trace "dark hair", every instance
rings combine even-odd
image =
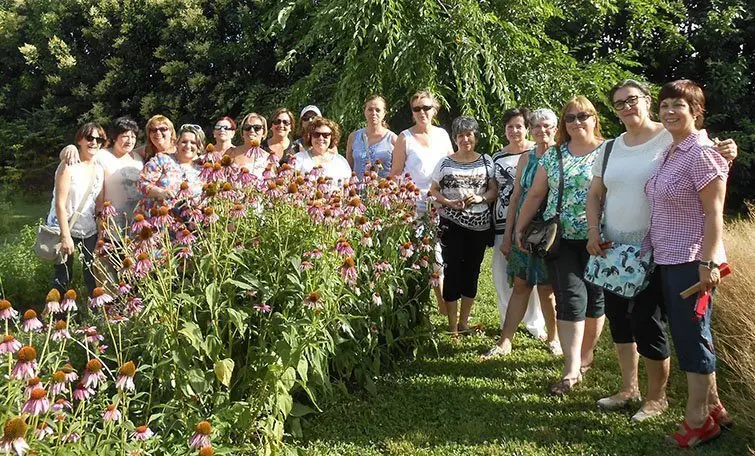
[[[650,91],[645,84],[632,79],[625,79],[620,82],[611,88],[609,94],[610,102],[613,103],[613,99],[616,92],[621,89],[628,87],[635,88],[645,95],[651,97]]]
[[[305,147],[310,148],[311,146],[311,134],[316,128],[324,126],[330,128],[332,133],[328,147],[331,148],[335,145],[337,145],[340,139],[340,129],[337,123],[329,119],[318,116],[308,123],[307,134],[304,138],[304,143]]]
[[[528,109],[524,108],[513,108],[505,111],[502,118],[504,127],[513,119],[517,117],[522,117],[523,119],[525,128],[530,129],[529,115],[530,113]]]
[[[114,143],[119,136],[124,133],[129,132],[133,132],[135,136],[139,134],[139,129],[138,125],[135,121],[128,117],[124,116],[116,119],[112,122],[108,129],[108,138],[111,143]]]
[[[79,141],[88,135],[91,135],[94,131],[98,132],[100,137],[106,140],[107,138],[103,129],[98,123],[92,122],[88,122],[83,125],[76,131],[75,136],[75,144],[78,145]]]
[[[705,97],[702,88],[696,82],[686,79],[672,81],[665,84],[661,89],[659,93],[659,105],[664,100],[670,98],[679,98],[685,100],[690,106],[690,110],[695,119],[695,127],[699,129],[703,127],[705,107]]]
[[[237,126],[235,122],[231,117],[227,116],[221,116],[216,122],[216,123],[222,121],[228,121],[230,124],[233,131],[237,130]]]
[[[379,100],[382,104],[386,115],[387,113],[387,102],[383,96],[379,94],[373,93],[368,96],[364,99],[363,106],[363,110],[366,109],[367,104],[375,100]],[[384,117],[381,123],[383,127],[388,128],[388,125]]]
[[[290,132],[294,131],[296,126],[293,112],[288,109],[289,108],[281,107],[276,109],[273,113],[271,118],[271,122],[273,122],[282,114],[288,115],[290,122]]]
[[[479,131],[479,124],[474,118],[466,116],[462,116],[455,118],[452,124],[452,136],[455,143],[457,135],[463,132],[470,132],[474,133],[476,139],[478,139]]]

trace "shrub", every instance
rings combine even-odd
[[[22,311],[35,306],[40,311],[43,304],[43,298],[49,289],[52,276],[52,265],[42,262],[34,255],[32,250],[36,237],[36,226],[24,226],[21,230],[17,239],[12,242],[0,243],[0,285],[2,285],[3,296],[11,301]]]

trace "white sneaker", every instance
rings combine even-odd
[[[607,410],[616,410],[620,409],[624,407],[631,402],[638,402],[642,400],[639,391],[636,395],[632,396],[625,397],[622,393],[618,393],[612,396],[603,398],[597,401],[597,405],[602,409]]]
[[[563,354],[562,348],[559,340],[555,340],[548,343],[548,349],[547,347],[548,352],[554,356],[562,356]]]
[[[659,401],[646,401],[642,406],[639,411],[632,416],[631,421],[637,423],[654,417],[659,416],[665,412],[668,407],[668,402],[665,398]]]

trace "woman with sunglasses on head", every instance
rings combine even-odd
[[[275,167],[278,162],[276,157],[272,156],[261,147],[263,141],[267,134],[267,122],[264,117],[256,113],[250,113],[243,118],[241,125],[243,144],[228,150],[227,155],[232,159],[234,164],[239,167],[243,167],[247,169],[258,178],[262,178],[263,174],[268,166]]]
[[[305,144],[306,150],[296,154],[294,164],[296,170],[306,174],[319,169],[317,176],[323,176],[332,180],[331,185],[333,189],[339,188],[343,182],[347,181],[351,176],[351,168],[345,158],[332,151],[340,138],[340,128],[334,121],[320,117],[316,117],[309,122],[309,133],[304,137],[308,139]]]
[[[586,281],[583,275],[589,256],[586,250],[588,225],[585,210],[587,194],[592,176],[592,166],[598,152],[604,145],[597,113],[592,103],[582,95],[569,100],[563,108],[556,137],[556,146],[549,149],[542,157],[532,185],[522,206],[515,228],[515,237],[517,248],[527,251],[523,244],[522,233],[535,216],[547,196],[547,205],[542,217],[546,220],[557,215],[560,200],[560,240],[557,257],[546,261],[549,280],[555,292],[557,327],[565,362],[561,380],[551,387],[551,394],[562,395],[572,390],[592,364],[595,347],[602,331],[604,320],[604,299],[602,289]],[[558,189],[563,181],[563,192]]]
[[[650,205],[644,189],[648,179],[657,168],[663,153],[672,143],[672,135],[661,123],[651,120],[652,100],[649,90],[642,84],[633,80],[624,80],[615,86],[609,94],[614,108],[626,130],[615,141],[608,161],[604,164],[605,155],[600,152],[593,166],[593,178],[588,196],[587,213],[589,227],[587,250],[592,255],[606,255],[600,243],[607,241],[624,244],[640,245],[650,229]],[[648,381],[647,395],[639,411],[632,417],[632,421],[640,421],[662,414],[667,408],[666,387],[670,366],[670,352],[665,325],[664,297],[662,287],[661,268],[656,268],[651,275],[649,285],[634,298],[625,298],[609,291],[605,291],[606,311],[622,377],[622,388],[617,394],[598,400],[599,407],[610,410],[622,408],[631,401],[641,401],[637,372],[639,355],[645,359]],[[736,156],[736,146],[731,139],[718,144],[718,152],[731,159]]]
[[[303,151],[303,146],[290,138],[291,133],[295,127],[294,114],[286,108],[278,108],[273,114],[271,123],[272,125],[271,136],[263,141],[261,145],[262,149],[275,155],[279,164],[288,163],[293,156],[297,153]]]
[[[78,129],[75,136],[75,143],[78,147],[79,162],[69,165],[61,162],[56,172],[52,203],[46,222],[47,226],[60,228],[60,253],[67,256],[66,262],[54,265],[53,286],[62,294],[68,290],[73,269],[74,251],[77,244],[82,246],[84,280],[90,296],[96,285],[93,268],[94,258],[93,254],[96,246],[98,230],[96,219],[96,206],[103,186],[104,172],[101,166],[95,161],[95,156],[106,141],[105,131],[97,123],[87,123]]]
[[[364,105],[364,114],[367,122],[367,126],[351,133],[348,138],[346,149],[346,158],[356,173],[357,177],[361,179],[368,168],[376,172],[380,178],[386,177],[391,169],[392,163],[393,149],[398,136],[388,128],[385,121],[386,111],[386,101],[381,95],[373,94],[366,99]]]
[[[213,162],[220,161],[229,149],[233,148],[234,146],[232,141],[236,132],[237,127],[235,122],[230,116],[223,116],[217,120],[213,128],[213,136],[215,140],[214,149],[213,151],[208,153],[203,156],[204,161],[211,161]]]
[[[200,151],[204,150],[205,134],[198,125],[187,124],[180,126],[178,144],[175,155],[159,152],[144,165],[138,185],[140,190],[144,196],[137,208],[137,212],[149,217],[151,209],[162,206],[172,209],[176,202],[183,183],[188,184],[188,189],[195,198],[201,193],[202,183],[200,176],[201,168],[196,160]]]
[[[388,176],[394,178],[400,178],[405,175],[409,175],[420,191],[420,198],[417,202],[417,213],[422,214],[427,210],[426,201],[432,182],[431,176],[432,172],[440,161],[454,152],[449,135],[444,129],[433,125],[433,120],[438,111],[440,105],[435,96],[427,91],[421,91],[414,94],[410,100],[410,106],[414,123],[412,127],[401,132],[394,146],[391,170]],[[446,306],[442,296],[443,279],[441,275],[438,286],[433,287],[437,299],[440,313],[446,315]],[[440,243],[436,247],[436,268],[443,264],[440,249]],[[458,329],[463,332],[468,330],[467,321],[462,321]],[[442,268],[437,272],[442,275]]]

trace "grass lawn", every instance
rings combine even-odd
[[[46,217],[50,207],[50,201],[51,195],[39,195],[35,194],[30,196],[12,195],[11,201],[4,206],[0,207],[0,215],[4,218],[0,223],[0,244],[7,242],[11,242],[17,238],[21,229],[25,225],[35,225],[39,219]]]
[[[685,378],[679,371],[673,370],[669,391],[671,409],[664,417],[636,425],[630,423],[629,418],[636,411],[600,412],[595,405],[597,399],[615,392],[621,383],[609,334],[604,333],[592,368],[581,385],[566,398],[555,398],[546,394],[548,386],[559,377],[562,360],[548,355],[543,344],[519,330],[513,354],[504,359],[482,362],[478,356],[493,344],[498,332],[498,319],[488,251],[483,268],[481,288],[471,321],[484,323],[486,335],[465,338],[459,343],[452,343],[447,336],[442,336],[438,353],[427,348],[415,361],[406,363],[396,370],[377,379],[378,393],[375,397],[364,394],[339,396],[323,413],[306,420],[303,427],[304,441],[293,442],[304,454],[387,455],[630,455],[691,454],[664,446],[664,435],[671,433],[682,417],[686,395]],[[724,433],[718,440],[692,452],[709,455],[748,455],[748,445],[755,448],[755,438],[737,430]],[[434,321],[439,332],[445,329],[444,319],[437,315]]]

